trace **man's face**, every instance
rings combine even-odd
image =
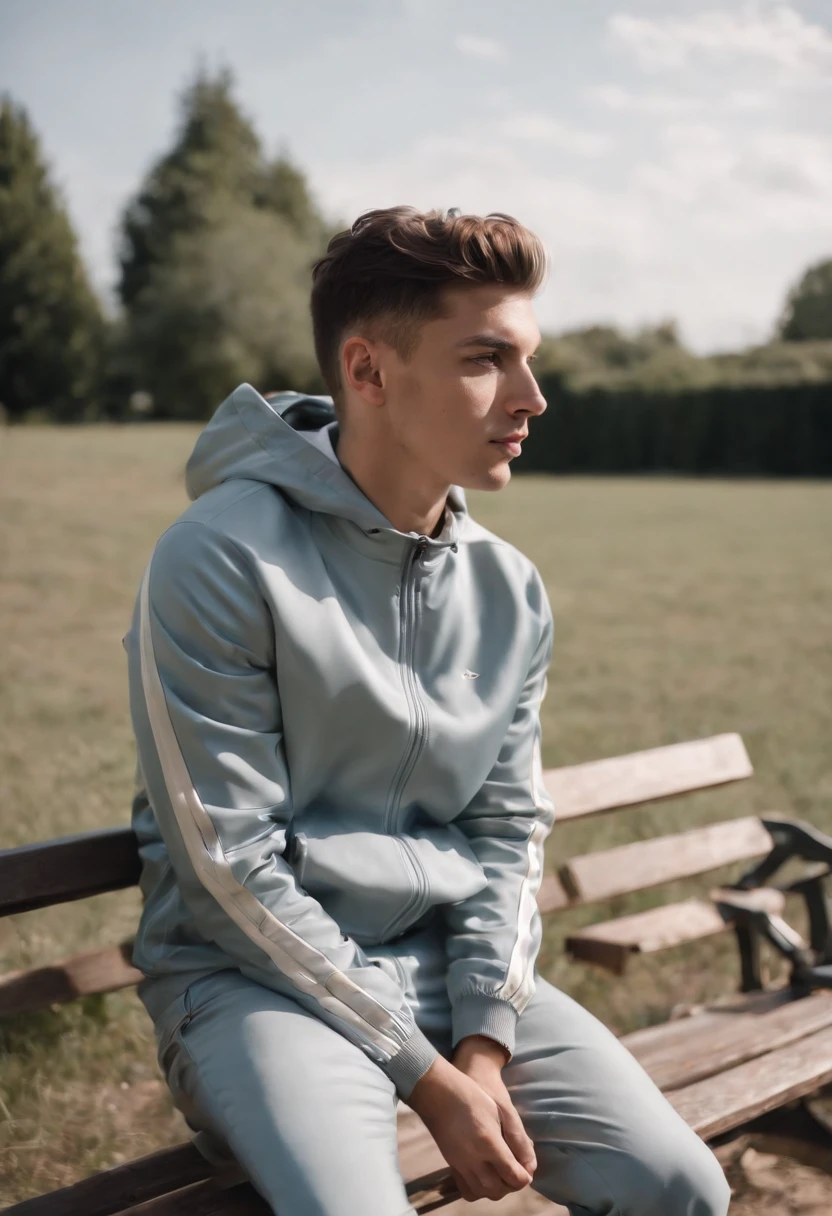
[[[384,389],[385,412],[394,442],[439,483],[489,491],[502,488],[510,479],[510,460],[520,453],[517,445],[504,442],[508,436],[525,437],[530,419],[547,408],[529,365],[541,338],[529,295],[491,285],[449,289],[444,295],[447,315],[420,325],[416,348],[404,362],[391,347],[379,343],[379,368]]]

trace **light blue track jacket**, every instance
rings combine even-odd
[[[131,713],[138,747],[138,782],[132,817],[141,848],[144,904],[133,957],[149,988],[178,990],[203,974],[230,967],[294,1000],[355,1043],[391,1077],[402,1100],[431,1065],[437,1051],[416,1025],[392,960],[370,960],[364,951],[441,917],[445,924],[453,1043],[470,1034],[489,1035],[513,1052],[515,1021],[532,996],[541,926],[536,900],[554,809],[542,781],[539,715],[552,648],[552,615],[540,575],[524,554],[471,520],[460,488],[449,492],[443,532],[435,539],[395,530],[336,460],[337,421],[316,430],[296,430],[280,414],[296,393],[270,403],[245,383],[223,402],[200,436],[186,468],[190,506],[158,541],[145,573],[127,638]]]

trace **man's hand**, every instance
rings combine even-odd
[[[500,1070],[507,1057],[502,1047],[488,1039],[487,1047],[464,1039],[458,1046],[452,1063],[439,1055],[411,1092],[406,1102],[422,1119],[449,1165],[462,1197],[469,1201],[484,1198],[497,1200],[528,1185],[536,1167],[533,1148],[514,1109],[500,1076]],[[520,1161],[513,1147],[515,1143],[527,1164]],[[485,1036],[470,1036],[478,1041]],[[500,1053],[495,1060],[494,1048]]]
[[[473,1035],[462,1039],[457,1045],[452,1058],[453,1065],[477,1083],[496,1102],[500,1116],[502,1135],[517,1160],[533,1178],[537,1165],[533,1143],[526,1132],[501,1076],[502,1069],[510,1058],[510,1053],[497,1041],[483,1035]]]

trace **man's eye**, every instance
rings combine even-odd
[[[494,352],[474,357],[472,360],[479,363],[484,362],[490,363],[493,367],[495,365],[499,357],[498,352]]]

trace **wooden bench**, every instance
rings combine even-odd
[[[572,857],[544,877],[537,900],[544,915],[701,875],[731,864],[763,859],[738,887],[589,926],[568,935],[567,950],[575,958],[620,974],[633,954],[653,952],[733,929],[741,948],[743,992],[689,1016],[625,1035],[623,1041],[697,1133],[714,1146],[750,1142],[832,1171],[832,1137],[809,1100],[832,1080],[832,992],[816,989],[832,956],[823,882],[830,869],[832,841],[810,828],[767,816],[741,818]],[[188,1143],[164,1150],[6,1209],[7,1216],[108,1216],[113,1213],[157,1216],[266,1213],[269,1209],[239,1172],[216,1170]],[[545,778],[561,823],[735,782],[751,776],[752,768],[740,736],[727,734],[546,772]],[[8,915],[136,885],[140,868],[135,838],[128,828],[117,828],[0,852],[0,915]],[[82,953],[51,965],[0,977],[0,1015],[20,1014],[85,995],[109,992],[138,982],[128,943]],[[435,1144],[414,1111],[399,1103],[400,1163],[412,1204],[422,1213],[459,1201],[459,1211],[466,1210]],[[799,982],[773,991],[760,991],[759,946],[764,937],[788,955]],[[803,896],[808,909],[812,942],[807,946],[782,918],[788,894]],[[506,1214],[558,1210],[527,1187],[497,1204]],[[762,886],[795,848],[812,868],[784,887]]]

